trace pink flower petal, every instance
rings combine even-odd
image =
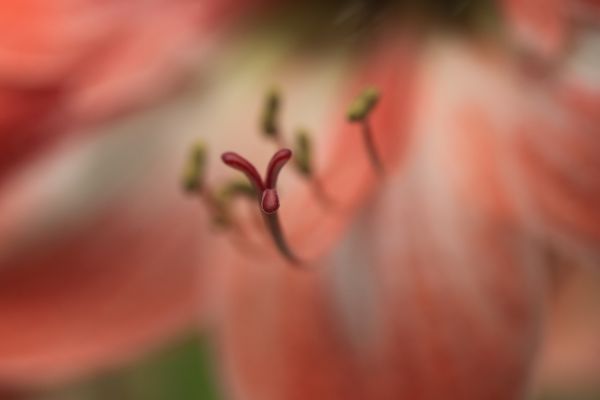
[[[546,238],[552,240],[559,249],[572,255],[584,251],[597,253],[600,242],[600,211],[597,206],[600,201],[600,161],[597,156],[600,151],[598,110],[600,106],[600,93],[597,82],[588,82],[575,79],[574,74],[567,71],[558,79],[553,87],[544,84],[532,86],[530,90],[535,101],[523,106],[524,116],[516,126],[516,141],[518,162],[524,187],[530,192],[530,212],[538,214],[537,224]],[[595,60],[589,67],[594,68],[599,60]]]
[[[502,399],[522,397],[527,390],[532,361],[537,347],[545,275],[536,262],[537,248],[528,246],[529,238],[502,197],[484,191],[501,181],[497,167],[479,153],[478,141],[467,154],[465,136],[482,140],[494,133],[493,123],[473,124],[473,114],[462,111],[482,103],[494,117],[498,111],[495,87],[503,84],[504,64],[477,51],[450,46],[425,58],[414,133],[407,138],[391,118],[377,128],[379,141],[390,140],[397,159],[378,191],[374,180],[368,180],[366,206],[343,232],[330,228],[326,219],[290,241],[302,251],[304,242],[327,242],[330,248],[306,266],[313,271],[300,271],[274,258],[260,263],[238,258],[229,269],[222,295],[220,343],[225,362],[224,370],[233,385],[233,396],[248,399],[377,399],[381,398],[464,399]],[[415,75],[401,73],[415,61],[415,54],[401,58],[398,43],[388,42],[387,57],[372,57],[375,77],[388,80],[378,84],[391,101],[381,112],[389,107],[401,118],[413,98],[405,86]],[[353,198],[370,166],[354,151],[354,143],[344,128],[330,151],[339,155],[326,180],[339,200]],[[313,213],[303,202],[283,217],[292,232]],[[396,82],[385,65],[394,65],[404,85]],[[482,160],[485,173],[478,175]]]
[[[591,269],[577,269],[566,272],[567,267],[572,269],[573,265],[569,265],[561,272],[557,296],[553,300],[548,319],[548,334],[543,343],[541,358],[537,375],[538,385],[546,392],[556,391],[562,393],[576,393],[588,388],[596,390],[600,379],[600,344],[597,339],[600,334],[600,320],[598,312],[600,305],[600,299],[598,295],[600,287],[600,271]]]
[[[577,29],[586,25],[586,21],[595,24],[600,20],[600,2],[596,0],[502,0],[501,4],[510,28],[518,43],[527,50],[532,51],[546,59],[553,60],[559,59],[568,49],[573,35],[577,33]]]
[[[0,18],[0,150],[0,184],[14,168],[24,163],[40,150],[56,142],[59,137],[72,133],[75,128],[151,103],[174,87],[193,63],[203,56],[226,26],[263,1],[241,1],[135,0],[131,1],[63,0],[50,1],[40,0],[11,1],[4,1]]]
[[[178,190],[179,162],[158,162],[144,153],[150,151],[126,135],[115,137],[121,151],[128,145],[138,153],[133,159],[130,154],[107,153],[112,165],[101,164],[105,172],[118,169],[121,175],[104,176],[98,166],[83,174],[82,180],[57,200],[45,190],[24,191],[24,197],[37,193],[46,201],[49,215],[37,211],[37,198],[24,203],[2,202],[0,215],[16,219],[14,224],[0,224],[0,234],[3,238],[0,248],[0,312],[3,316],[0,333],[0,385],[5,387],[38,384],[50,384],[100,368],[126,362],[180,332],[204,313],[205,301],[206,257],[213,257],[200,245],[210,240],[203,222],[206,217],[197,204]],[[31,178],[24,188],[34,183],[70,187],[60,182],[60,171],[50,170],[50,180]],[[142,131],[137,135],[143,143],[153,139]],[[85,180],[96,178],[96,182],[86,185]],[[165,190],[165,181],[172,186],[170,190]],[[7,193],[17,199],[19,193]]]
[[[530,49],[540,52],[543,56],[550,57],[556,56],[562,49],[567,39],[568,31],[568,25],[567,16],[565,12],[565,0],[503,0],[504,10],[508,19],[511,24],[517,38],[523,45]]]

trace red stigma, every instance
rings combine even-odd
[[[283,167],[292,157],[292,151],[288,149],[281,149],[272,156],[266,171],[266,178],[264,182],[254,165],[243,157],[233,152],[226,152],[221,157],[224,163],[229,166],[244,173],[255,188],[258,194],[259,204],[262,212],[266,214],[273,214],[279,209],[279,201],[276,189],[277,180],[280,172]]]
[[[279,207],[279,201],[277,193],[275,189],[267,189],[262,193],[261,206],[262,211],[267,214],[271,214],[277,211]]]
[[[274,189],[276,185],[279,174],[284,165],[291,159],[292,155],[292,151],[284,148],[279,150],[273,155],[267,168],[266,174],[266,178],[265,187],[269,189]]]
[[[224,163],[229,166],[244,173],[259,194],[262,194],[265,188],[262,179],[254,165],[241,156],[236,153],[232,152],[227,152],[222,154],[221,158]]]

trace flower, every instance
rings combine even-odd
[[[512,94],[505,88],[507,68],[498,55],[485,53],[480,47],[451,42],[435,45],[418,57],[408,50],[401,64],[397,43],[368,55],[377,68],[362,79],[414,99],[414,119],[412,127],[390,124],[398,120],[405,98],[400,96],[381,97],[380,112],[372,114],[378,147],[389,151],[386,177],[378,183],[363,153],[360,140],[352,138],[352,127],[344,125],[337,138],[345,144],[330,147],[335,155],[324,179],[336,205],[352,198],[358,210],[344,215],[343,228],[328,222],[318,206],[307,207],[311,200],[291,193],[281,201],[289,236],[300,254],[319,254],[313,273],[298,272],[283,261],[257,264],[244,258],[232,261],[224,291],[220,341],[226,361],[226,371],[234,380],[234,398],[384,398],[402,396],[413,398],[520,398],[528,389],[528,379],[538,340],[546,279],[541,265],[536,264],[537,249],[526,247],[527,238],[509,202],[504,173],[491,158],[487,164],[477,152],[491,156],[496,150],[494,127],[503,126],[493,120],[508,111],[497,106],[498,97]],[[398,81],[398,65],[410,66],[412,62],[419,62],[420,79]],[[480,371],[486,371],[477,381],[472,378]],[[299,235],[295,229],[312,234]],[[494,158],[507,158],[502,152]]]
[[[48,364],[62,366],[64,376],[85,366],[115,362],[114,351],[131,350],[133,342],[145,348],[202,314],[202,325],[208,314],[222,362],[220,366],[233,398],[263,399],[330,398],[520,399],[532,390],[550,277],[548,253],[593,263],[597,254],[600,222],[593,205],[599,192],[595,114],[589,112],[597,102],[588,80],[593,74],[579,68],[577,53],[565,63],[568,67],[556,74],[523,71],[522,59],[493,36],[440,35],[415,24],[398,26],[395,6],[369,9],[364,3],[350,3],[332,20],[328,10],[319,9],[326,25],[317,20],[310,25],[318,41],[298,41],[297,30],[274,41],[268,26],[258,41],[249,38],[218,62],[212,85],[156,109],[149,118],[126,123],[126,134],[107,135],[79,150],[67,164],[78,165],[82,157],[95,154],[109,181],[88,183],[95,167],[71,177],[69,174],[49,173],[53,180],[36,191],[63,191],[56,188],[54,177],[67,175],[69,207],[87,215],[37,256],[27,250],[48,240],[37,224],[33,232],[25,231],[5,256],[11,265],[2,281],[7,283],[0,304],[27,328],[33,323],[50,321],[39,330],[40,336],[17,337],[25,343],[1,369],[9,379],[24,379],[25,371],[36,371],[45,377]],[[213,195],[234,174],[218,164],[215,153],[233,150],[264,164],[274,152],[273,140],[257,136],[261,93],[273,80],[280,84],[284,98],[279,122],[283,144],[290,140],[289,128],[303,122],[310,132],[325,132],[313,135],[314,167],[295,175],[288,167],[281,172],[277,189],[280,208],[263,205],[263,212],[277,211],[287,241],[303,268],[294,268],[256,222],[256,202],[236,199],[230,211],[235,224],[220,232],[211,229]],[[201,185],[210,206],[202,208],[173,189],[184,152],[196,135],[207,140],[208,158],[206,181]],[[366,124],[350,123],[342,118],[352,99],[368,85],[377,89]],[[336,20],[360,33],[345,43],[332,39],[318,30]],[[38,168],[20,190],[11,189],[13,210],[22,207],[22,199],[31,198],[31,181],[44,183]],[[50,352],[40,339],[46,332],[54,333],[46,343],[60,344],[66,332],[77,333],[73,347],[56,347]],[[124,297],[113,306],[93,295],[115,291]],[[8,211],[19,230],[30,211]],[[78,304],[70,301],[81,281],[89,284]],[[106,336],[103,327],[118,328],[124,321],[127,329]],[[294,26],[282,13],[274,25]],[[105,196],[98,206],[85,193]],[[328,204],[315,194],[316,181]],[[107,314],[92,323],[85,316]],[[138,127],[157,126],[158,134]],[[70,313],[54,312],[58,303]],[[372,163],[380,160],[382,173]]]

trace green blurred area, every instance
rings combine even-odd
[[[124,368],[106,373],[47,392],[30,397],[31,400],[186,400],[215,400],[222,399],[217,386],[214,370],[213,355],[207,340],[198,334],[190,333],[167,347],[149,355],[134,364]]]

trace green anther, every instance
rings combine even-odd
[[[355,122],[364,120],[366,118],[376,105],[379,99],[379,92],[374,88],[367,88],[357,97],[351,105],[348,110],[347,116],[350,121]]]
[[[185,190],[189,192],[194,192],[201,191],[203,187],[207,156],[207,149],[205,144],[203,141],[199,141],[194,144],[190,150],[188,159],[185,166],[182,182]]]
[[[279,132],[278,125],[278,117],[281,104],[281,97],[278,89],[273,88],[266,94],[263,112],[261,118],[261,131],[267,136],[273,137],[277,136]]]
[[[312,146],[309,134],[305,129],[301,129],[297,131],[295,138],[294,160],[296,167],[300,173],[306,176],[310,176],[312,173]]]
[[[251,198],[255,198],[257,195],[256,191],[252,185],[248,182],[244,180],[235,180],[226,184],[222,189],[222,193],[229,198],[239,196]]]
[[[233,180],[220,187],[219,189],[212,198],[213,210],[213,224],[222,228],[226,228],[230,226],[232,222],[231,210],[231,204],[236,197],[243,197],[253,199],[255,199],[257,195],[253,186],[249,183],[242,180]]]

